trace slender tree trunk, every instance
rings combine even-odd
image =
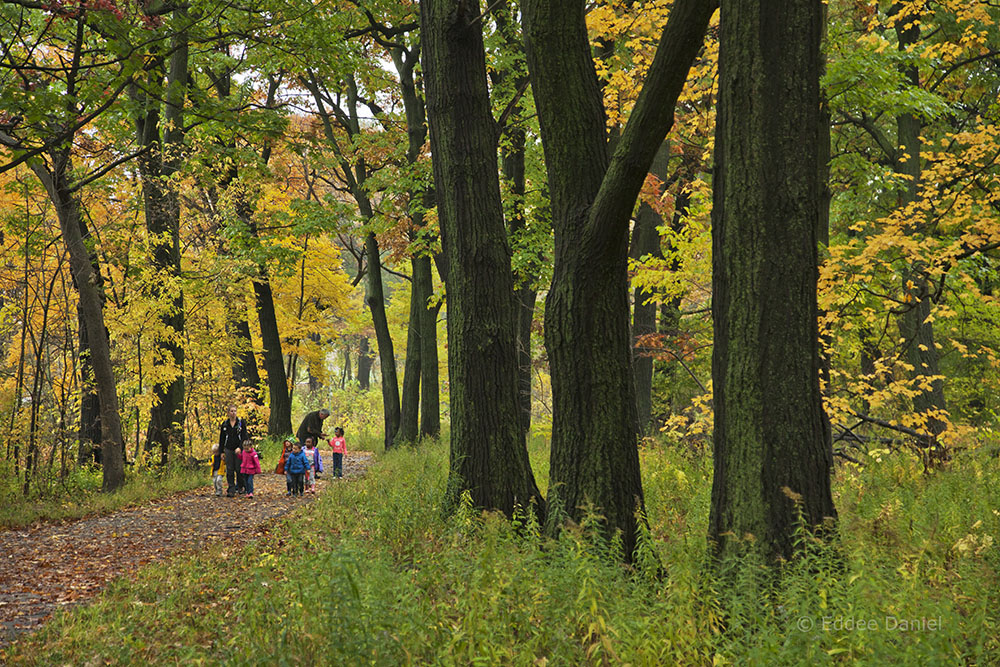
[[[268,435],[281,436],[292,432],[291,415],[291,408],[281,346],[281,342],[275,314],[273,295],[265,267],[260,267],[261,275],[253,281],[253,286],[262,337],[264,369],[267,375],[270,414],[268,424]]]
[[[924,262],[913,262],[908,271],[902,278],[903,290],[909,307],[898,319],[907,360],[913,367],[912,376],[915,382],[925,378],[935,377],[913,399],[914,411],[924,417],[926,429],[934,436],[940,435],[946,428],[947,422],[943,381],[940,377],[939,358],[932,321],[928,319],[931,313],[933,288]],[[913,113],[903,113],[896,117],[897,135],[901,155],[897,160],[897,170],[908,177],[907,186],[899,203],[902,208],[918,201],[922,178],[921,152],[921,119]],[[895,28],[899,49],[902,53],[920,41],[920,12],[908,13],[898,17]],[[919,71],[914,64],[905,64],[901,72],[909,85],[919,89]],[[912,10],[897,2],[892,9],[892,15]],[[921,225],[914,225],[911,231],[915,234]]]
[[[633,298],[632,345],[633,349],[633,370],[635,379],[637,415],[640,435],[648,435],[650,427],[652,404],[653,357],[642,350],[640,339],[644,336],[656,333],[657,303],[646,303],[654,294],[636,287]],[[632,234],[630,257],[637,261],[648,255],[662,257],[658,227],[662,221],[658,213],[647,204],[641,203]],[[659,149],[650,172],[666,181],[667,163],[669,153],[666,141]]]
[[[379,350],[379,358],[382,378],[381,387],[383,402],[384,432],[384,444],[387,449],[392,447],[392,439],[399,427],[400,413],[399,393],[393,345],[385,311],[385,302],[381,272],[381,262],[378,244],[374,233],[367,233],[365,242],[368,270],[366,277],[366,294],[365,299],[371,312]]]
[[[522,256],[520,260],[522,268],[515,276],[515,329],[518,360],[518,385],[521,427],[526,438],[530,431],[532,407],[532,364],[531,331],[537,294],[535,286],[538,280],[540,256],[536,255],[528,261]],[[518,236],[526,232],[527,222],[525,207],[525,167],[526,133],[524,129],[523,104],[519,97],[512,107],[508,122],[504,125],[500,164],[503,178],[510,195],[505,207],[509,236],[516,242]],[[491,79],[497,88],[508,82],[516,95],[528,85],[527,73],[518,59],[524,57],[524,43],[515,18],[516,6],[505,0],[499,3],[493,2],[489,8],[502,38],[502,53],[505,61],[511,64],[491,72]]]
[[[69,256],[71,272],[78,289],[82,316],[88,332],[106,332],[102,297],[99,286],[99,278],[92,265],[87,243],[81,233],[79,202],[68,185],[69,155],[64,150],[50,155],[52,166],[51,172],[38,162],[31,166],[45,187],[56,209],[62,235]],[[99,399],[102,434],[103,490],[107,492],[114,491],[124,483],[123,439],[114,371],[110,355],[110,347],[106,335],[90,336],[91,361]]]
[[[363,336],[360,342],[357,369],[357,380],[361,390],[366,391],[370,389],[371,370],[374,362],[370,349],[369,340],[367,336]]]
[[[438,386],[436,323],[436,308],[431,315],[428,311],[428,301],[434,291],[430,271],[430,259],[422,249],[418,249],[411,261],[412,285],[407,346],[407,358],[404,375],[400,425],[397,437],[398,441],[416,440],[418,436],[417,424],[418,412],[421,417],[420,435],[436,436],[440,429]],[[389,50],[400,79],[400,89],[407,121],[407,162],[412,167],[416,166],[422,154],[427,135],[425,107],[414,76],[414,70],[419,61],[419,46],[409,49],[399,46]],[[418,232],[424,227],[424,210],[433,207],[433,197],[428,189],[412,189],[409,194],[411,205],[411,222],[414,230]],[[430,316],[435,320],[429,323]]]
[[[422,295],[426,295],[419,310],[421,377],[420,436],[437,438],[440,433],[439,366],[438,352],[437,319],[441,303],[429,304],[430,297],[433,293],[433,282],[431,258],[425,255],[416,258],[414,262],[414,284],[418,285]]]
[[[231,319],[227,317],[227,326],[231,338],[234,342],[235,348],[232,367],[233,380],[237,387],[243,389],[254,404],[260,405],[260,384],[261,380],[253,347],[249,323],[241,311],[236,317]]]
[[[553,419],[549,502],[578,522],[592,505],[604,518],[603,527],[608,535],[621,534],[625,560],[633,557],[638,528],[637,513],[645,511],[637,450],[637,419],[630,339],[627,261],[629,223],[635,201],[655,153],[673,122],[673,109],[704,36],[714,5],[703,0],[678,0],[674,3],[643,89],[612,156],[609,151],[602,95],[592,60],[583,2],[528,0],[523,3],[523,21],[532,86],[539,117],[551,195],[555,249],[553,281],[546,300],[545,337],[552,377]]]
[[[829,454],[820,392],[816,289],[819,184],[817,176],[821,7],[811,0],[774,1],[722,0],[719,95],[713,213],[714,429],[714,474],[709,532],[719,554],[736,553],[745,534],[754,535],[754,547],[770,558],[788,558],[795,552],[798,517],[814,527],[836,516],[831,495]]]
[[[414,257],[411,261],[411,290],[407,342],[407,354],[405,362],[399,425],[393,440],[393,444],[416,441],[418,437],[418,419],[421,370],[420,318],[426,299],[421,293],[416,278],[418,260]]]
[[[526,509],[533,503],[538,514],[544,515],[543,503],[531,470],[519,418],[513,284],[496,164],[497,145],[487,86],[480,8],[478,0],[426,0],[421,3],[423,67],[441,234],[447,262],[449,373],[451,392],[450,479],[446,506],[453,507],[466,490],[476,507],[501,510],[510,517],[518,505]]]
[[[91,362],[92,354],[90,346],[90,337],[83,314],[83,304],[78,301],[77,307],[79,359],[79,370],[81,391],[78,457],[78,462],[82,464],[89,461],[94,461],[94,453],[95,447],[99,447],[101,442],[101,429],[99,400],[94,380],[93,366]]]

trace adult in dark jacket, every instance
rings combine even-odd
[[[311,412],[304,417],[296,434],[297,439],[301,446],[305,447],[306,438],[312,437],[314,443],[318,445],[321,439],[325,439],[326,435],[323,431],[322,422],[331,414],[326,408]]]
[[[221,423],[219,441],[219,450],[225,458],[227,485],[227,497],[234,497],[240,485],[240,457],[243,442],[250,439],[246,426],[245,420],[237,416],[237,410],[235,406],[230,406],[228,418]]]

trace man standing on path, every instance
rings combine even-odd
[[[237,408],[232,404],[229,408],[228,418],[221,424],[219,440],[219,448],[225,458],[227,485],[227,497],[235,497],[238,488],[241,447],[243,442],[250,439],[246,426],[245,421],[237,416]]]
[[[298,429],[296,436],[299,443],[304,447],[306,438],[312,437],[314,443],[319,443],[320,439],[325,439],[326,435],[322,431],[322,423],[330,414],[328,409],[323,408],[319,410],[308,413],[303,419]]]

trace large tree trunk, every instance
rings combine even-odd
[[[795,552],[795,527],[800,518],[813,527],[835,516],[830,485],[830,462],[820,393],[816,289],[819,182],[817,176],[821,7],[811,0],[773,1],[723,0],[721,23],[720,66],[713,218],[714,426],[714,474],[709,534],[720,554],[736,552],[745,535],[754,535],[754,546],[767,556],[788,558]]]
[[[532,473],[519,420],[512,275],[496,165],[497,145],[487,86],[479,1],[475,0],[425,0],[421,5],[425,84],[438,208],[447,270],[449,369],[451,392],[451,450],[447,505],[454,506],[462,492],[468,491],[476,507],[500,510],[510,517],[518,506],[526,508],[534,502],[536,511],[543,514],[543,503]]]
[[[55,207],[61,231],[70,261],[71,272],[79,293],[79,310],[88,332],[106,332],[99,278],[94,269],[87,242],[82,235],[79,203],[69,185],[68,178],[70,167],[68,151],[64,150],[50,154],[51,171],[37,161],[31,167],[45,187]],[[124,485],[124,445],[118,404],[117,389],[108,336],[99,334],[88,336],[93,372],[100,406],[101,444],[103,471],[102,489],[108,493]]]
[[[552,285],[546,299],[545,338],[551,370],[553,398],[553,430],[550,463],[550,504],[556,504],[574,520],[580,520],[591,504],[603,517],[607,534],[621,533],[625,559],[633,558],[638,526],[636,516],[644,507],[637,448],[637,420],[631,360],[627,264],[628,228],[634,203],[656,151],[673,122],[674,105],[704,36],[714,6],[703,0],[678,0],[673,6],[643,90],[610,159],[602,97],[591,55],[585,20],[585,2],[574,0],[548,1],[530,0],[522,4],[527,52],[549,178],[555,239],[555,265]]]
[[[176,374],[167,383],[155,383],[152,388],[153,400],[145,444],[147,452],[158,446],[160,453],[160,463],[166,465],[171,448],[181,448],[184,437],[184,350],[182,346],[184,323],[183,293],[176,282],[180,275],[179,225],[180,217],[179,197],[170,179],[180,165],[183,136],[183,110],[188,78],[188,58],[187,33],[182,27],[187,21],[187,11],[183,8],[175,11],[175,23],[180,28],[173,38],[163,102],[149,91],[159,90],[162,76],[151,75],[149,89],[142,94],[146,113],[137,118],[137,131],[140,144],[151,149],[139,158],[147,230],[152,251],[151,266],[166,278],[155,283],[154,298],[166,297],[171,303],[159,314],[167,336],[156,341],[154,354],[162,363],[169,360]],[[160,127],[160,103],[164,104],[164,128]]]

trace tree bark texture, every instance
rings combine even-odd
[[[550,463],[550,504],[578,521],[590,505],[604,517],[608,535],[621,532],[626,559],[632,559],[637,533],[637,512],[644,509],[637,448],[637,420],[630,337],[627,262],[629,221],[637,196],[656,151],[673,123],[673,109],[704,36],[714,5],[702,0],[679,0],[674,4],[645,83],[627,125],[610,156],[601,91],[592,60],[585,20],[585,3],[579,0],[528,0],[523,3],[523,21],[527,53],[549,179],[555,240],[554,278],[546,300],[545,339],[551,371],[553,399],[553,430]]]
[[[744,535],[754,535],[754,546],[769,557],[790,557],[795,551],[795,531],[799,515],[811,527],[835,516],[830,485],[830,465],[820,390],[816,291],[819,183],[817,173],[821,7],[811,0],[776,1],[722,0],[720,74],[713,213],[714,429],[714,474],[709,534],[720,554],[733,552]]]
[[[510,517],[518,505],[526,509],[534,503],[536,512],[543,516],[543,504],[530,465],[519,420],[513,284],[497,169],[497,139],[487,86],[480,7],[477,0],[427,0],[421,3],[423,63],[435,182],[444,252],[447,258],[448,337],[451,417],[450,480],[447,504],[452,506],[466,489],[476,507],[500,510]]]

